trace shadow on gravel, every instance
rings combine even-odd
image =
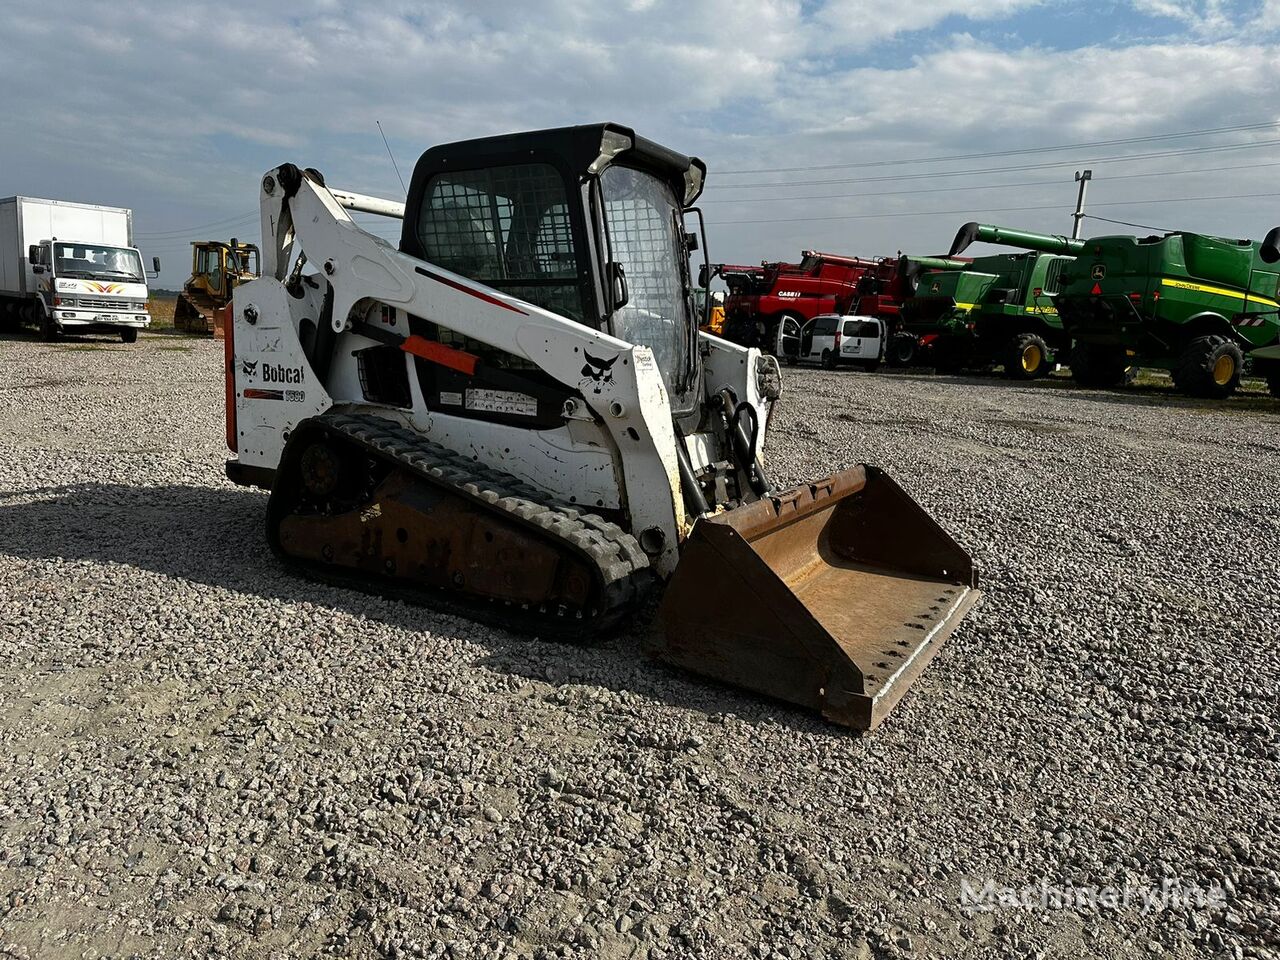
[[[271,600],[333,608],[409,631],[424,631],[467,639],[487,649],[481,665],[506,674],[544,682],[594,684],[711,715],[731,713],[751,722],[767,721],[797,731],[840,737],[854,735],[794,708],[738,690],[701,681],[648,659],[638,649],[647,618],[642,616],[621,636],[586,645],[539,640],[418,606],[313,581],[289,573],[270,551],[262,531],[267,494],[252,490],[175,485],[140,487],[105,482],[0,492],[0,553],[27,560],[70,559],[122,565]],[[18,498],[40,498],[33,502],[13,502]]]
[[[1259,385],[1225,400],[1200,399],[1175,393],[1171,385],[1140,383],[1114,390],[1105,390],[1080,387],[1068,376],[1056,376],[1030,381],[1010,380],[996,373],[988,377],[970,375],[932,374],[911,369],[878,372],[875,376],[893,379],[980,389],[988,392],[992,389],[1044,390],[1075,394],[1086,400],[1130,406],[1155,406],[1188,409],[1225,410],[1255,413],[1280,413],[1280,399],[1271,397],[1267,392],[1265,385]]]
[[[38,332],[33,328],[25,328],[18,330],[0,330],[0,342],[22,342],[38,344],[55,349],[104,347],[109,346],[124,347],[117,334],[103,333],[79,335],[63,335],[58,341],[50,342],[44,341]],[[158,339],[199,342],[204,341],[213,342],[213,338],[205,335],[190,334],[170,326],[156,327],[152,326],[140,332],[140,340]],[[127,346],[136,347],[132,344]]]

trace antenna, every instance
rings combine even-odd
[[[403,189],[407,197],[407,188],[404,183],[388,141],[379,121],[375,120],[377,126],[381,135],[394,168]]]

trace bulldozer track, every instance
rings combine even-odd
[[[595,602],[590,609],[539,608],[514,602],[479,598],[430,586],[412,587],[340,571],[290,556],[280,547],[277,524],[269,522],[268,533],[275,553],[291,565],[327,581],[417,603],[520,632],[549,634],[561,639],[584,639],[609,631],[644,601],[654,577],[647,556],[632,535],[600,516],[552,500],[519,479],[450,450],[384,418],[372,415],[343,412],[322,415],[300,424],[294,435],[317,428],[361,448],[366,454],[532,531],[585,562],[592,569],[596,583]]]

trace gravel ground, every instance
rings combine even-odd
[[[0,342],[0,948],[0,956],[473,957],[1272,957],[1280,955],[1280,723],[1277,718],[1280,551],[1280,404],[1258,396],[1215,407],[1160,391],[1082,392],[1059,380],[1032,385],[923,375],[788,371],[789,398],[770,437],[771,472],[792,482],[861,460],[884,466],[976,555],[988,594],[880,731],[859,738],[798,711],[651,665],[638,651],[638,632],[586,649],[540,642],[284,575],[262,542],[263,494],[232,487],[222,477],[220,345],[151,336],[137,344]],[[963,909],[963,888],[1158,888],[1163,881],[1215,891],[1209,904],[1085,904],[1066,909]]]

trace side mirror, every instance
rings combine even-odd
[[[691,253],[699,249],[699,241],[696,233],[686,232],[685,235],[685,243],[687,250]]]
[[[38,244],[29,245],[28,252],[28,259],[30,263],[35,264],[42,262],[42,247]]]
[[[153,271],[158,274],[161,270],[161,261],[158,256],[153,258]]]
[[[1263,261],[1267,263],[1275,263],[1280,260],[1280,227],[1276,227],[1268,232],[1261,245],[1260,250],[1260,256]]]
[[[606,268],[607,279],[612,299],[612,308],[616,310],[627,304],[629,300],[629,293],[623,266],[619,263],[611,261]]]

